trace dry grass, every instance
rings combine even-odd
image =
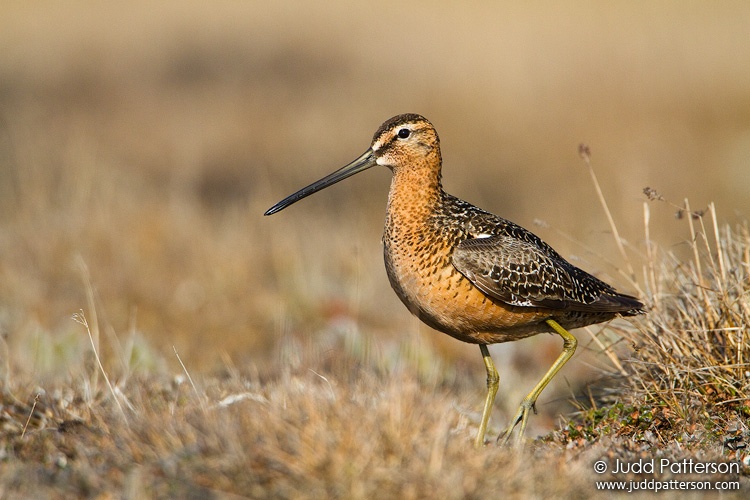
[[[583,421],[569,423],[562,434],[563,441],[587,443],[605,436],[623,436],[647,449],[663,451],[672,447],[693,452],[717,451],[723,447],[724,458],[749,462],[747,449],[750,432],[747,423],[750,412],[750,342],[747,337],[750,315],[750,238],[747,223],[735,228],[718,226],[714,204],[704,215],[692,212],[686,200],[685,207],[676,207],[685,214],[691,237],[685,242],[694,258],[686,261],[678,259],[672,252],[661,253],[651,241],[643,277],[652,301],[648,316],[638,323],[638,329],[622,330],[619,366],[619,381],[610,388],[613,393],[603,399],[606,406],[585,411]],[[652,200],[665,200],[650,188],[647,193]]]
[[[477,423],[478,391],[434,365],[439,357],[414,345],[402,345],[395,356],[371,351],[371,340],[349,327],[344,335],[332,336],[325,344],[301,345],[291,340],[281,360],[283,369],[274,376],[236,368],[227,358],[222,376],[202,376],[194,383],[189,373],[168,377],[155,370],[135,370],[131,354],[117,360],[123,370],[112,388],[96,364],[69,366],[67,375],[36,387],[28,376],[6,373],[2,405],[2,485],[7,496],[97,496],[114,490],[129,498],[206,496],[267,498],[484,497],[497,494],[537,498],[596,494],[592,461],[604,457],[633,461],[645,457],[748,462],[748,342],[747,338],[750,240],[746,224],[734,230],[708,225],[700,217],[691,223],[696,261],[681,262],[652,248],[644,270],[652,303],[650,314],[630,328],[620,325],[610,350],[623,346],[611,367],[621,366],[627,375],[599,384],[608,394],[553,433],[517,452],[494,446],[475,451],[471,444]],[[713,475],[710,480],[740,480],[743,490],[749,486],[747,465],[742,476]],[[95,344],[91,323],[81,314],[78,319]],[[83,351],[84,332],[74,343]]]
[[[750,341],[747,336],[750,325],[750,235],[747,222],[735,228],[718,226],[715,206],[711,204],[707,213],[701,216],[687,216],[691,237],[688,243],[694,257],[687,261],[678,260],[673,254],[659,255],[656,262],[650,261],[645,277],[654,301],[652,311],[644,325],[625,336],[635,351],[629,365],[629,389],[636,397],[629,402],[650,407],[655,415],[653,422],[641,427],[637,432],[649,432],[659,446],[674,442],[684,443],[688,447],[708,442],[725,444],[730,458],[748,457],[746,449],[750,435],[747,423],[750,413]],[[690,206],[685,202],[684,213],[691,214]]]
[[[124,496],[400,497],[573,496],[593,493],[592,462],[599,457],[657,455],[746,459],[748,378],[747,174],[750,67],[741,60],[749,10],[744,3],[722,9],[706,4],[631,2],[615,5],[506,6],[494,3],[445,4],[427,13],[419,3],[368,6],[343,2],[327,8],[274,2],[261,12],[250,2],[131,2],[121,5],[76,0],[58,5],[5,1],[0,15],[0,497]],[[541,397],[528,437],[560,427],[518,454],[491,446],[476,453],[470,446],[483,396],[484,372],[477,350],[419,326],[393,295],[382,270],[380,235],[388,174],[374,171],[271,221],[259,215],[280,197],[357,156],[382,119],[411,110],[429,116],[441,133],[446,163],[445,184],[451,192],[527,226],[577,264],[651,302],[648,318],[579,333],[579,353]],[[537,338],[492,349],[501,374],[500,393],[491,425],[495,434],[561,349],[554,338]],[[670,198],[688,196],[700,208],[713,199],[725,212],[675,221],[666,205],[654,203],[644,238],[639,189],[652,184]],[[591,158],[621,240],[613,237],[574,149],[583,139],[593,147]],[[602,372],[626,375],[586,385]],[[573,397],[582,410],[569,423],[570,404]],[[625,252],[638,275],[633,277],[617,246]]]

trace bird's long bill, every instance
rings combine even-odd
[[[365,153],[347,165],[287,197],[268,209],[264,214],[266,216],[276,213],[304,198],[314,193],[332,185],[355,174],[372,167],[376,165],[376,159],[372,149],[368,149]]]

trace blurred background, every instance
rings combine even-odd
[[[467,401],[482,400],[484,372],[478,349],[434,332],[411,317],[391,291],[383,267],[380,240],[390,173],[372,169],[269,218],[261,215],[274,202],[362,154],[380,123],[398,113],[417,112],[432,120],[442,139],[445,190],[533,230],[576,264],[631,293],[636,291],[616,270],[623,265],[587,171],[577,152],[580,143],[589,144],[593,165],[640,280],[644,240],[644,187],[651,187],[676,204],[688,197],[694,210],[716,201],[722,223],[745,221],[750,207],[750,9],[748,2],[442,2],[313,3],[295,2],[128,2],[119,4],[72,0],[64,3],[5,1],[0,6],[0,325],[7,343],[5,365],[44,377],[80,356],[82,329],[70,316],[83,308],[91,320],[86,283],[91,284],[105,352],[124,342],[140,364],[180,372],[173,345],[193,373],[216,373],[229,365],[271,373],[304,362],[312,369],[345,350],[363,352],[385,364],[411,362],[474,388]],[[501,372],[501,392],[513,409],[561,350],[559,339],[548,336],[492,348]],[[651,204],[650,232],[663,251],[678,251],[689,232],[669,204]],[[563,371],[570,387],[590,376],[591,360]],[[561,377],[554,383],[562,401],[574,392]]]

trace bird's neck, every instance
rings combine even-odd
[[[389,193],[386,224],[392,226],[399,226],[404,229],[411,226],[415,228],[424,227],[424,221],[433,215],[443,201],[444,193],[442,188],[440,170],[428,171],[416,169],[399,169],[394,172]]]

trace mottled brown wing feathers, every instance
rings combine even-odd
[[[470,239],[460,242],[453,254],[453,265],[486,295],[510,305],[525,307],[542,307],[552,309],[594,312],[625,312],[642,306],[635,298],[617,293],[612,287],[567,262],[553,251],[546,253],[545,247],[507,235],[496,235],[490,237]]]

